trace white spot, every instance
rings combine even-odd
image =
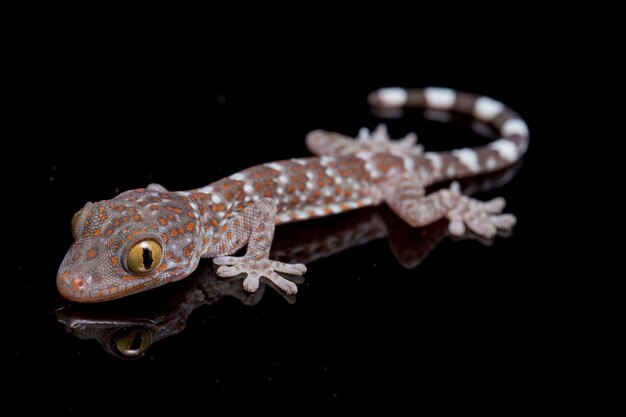
[[[441,156],[437,153],[433,152],[427,152],[426,154],[425,152],[425,157],[430,161],[435,171],[441,170],[442,166],[442,160]]]
[[[344,179],[338,175],[334,177],[333,178],[336,184],[342,184],[343,180]]]
[[[288,222],[291,220],[291,216],[287,213],[282,213],[278,215],[277,214],[277,218],[282,222]]]
[[[211,197],[212,202],[216,204],[220,203],[222,201],[219,195],[213,194]]]
[[[331,204],[329,207],[332,212],[336,214],[339,213],[341,213],[343,210],[340,205],[336,204]]]
[[[404,156],[402,157],[404,168],[408,171],[413,171],[414,167],[414,161],[412,157]]]
[[[323,191],[324,196],[329,197],[333,195],[333,190],[329,188],[325,188]]]
[[[528,129],[527,125],[523,120],[518,118],[519,119],[511,119],[506,121],[500,129],[503,136],[509,136],[515,134],[519,134],[524,137],[528,137]]]
[[[361,152],[358,152],[354,155],[359,159],[360,159],[364,161],[369,161],[373,155],[371,152],[363,151],[359,151]]]
[[[518,159],[518,151],[517,147],[513,141],[506,139],[500,139],[488,145],[490,148],[496,150],[500,155],[504,159],[508,161],[514,161]]]
[[[331,168],[327,168],[325,171],[325,174],[330,177],[332,178],[335,175],[333,170]]]
[[[320,165],[324,166],[335,160],[335,158],[328,156],[322,156],[320,159]]]
[[[278,178],[278,181],[282,184],[287,184],[288,182],[288,178],[286,176],[282,175],[281,174]]]
[[[397,87],[393,87],[391,88],[383,88],[378,90],[378,96],[383,105],[387,106],[396,107],[402,106],[406,103],[407,97],[407,93],[405,89]]]
[[[278,171],[282,171],[283,167],[283,166],[277,163],[273,162],[271,163],[269,163],[265,164],[265,166],[274,170]]]
[[[306,163],[307,162],[301,159],[295,158],[294,158],[290,160],[292,161],[290,162],[292,162],[299,165],[305,165]]]
[[[306,188],[310,190],[314,189],[315,187],[314,183],[310,181],[307,181],[306,184]]]
[[[453,165],[449,165],[446,170],[446,175],[451,176],[455,175],[456,171],[455,167]]]
[[[306,175],[308,179],[312,179],[315,178],[315,174],[311,171],[308,171],[304,174]]]
[[[354,201],[346,203],[347,206],[352,209],[356,209],[358,206],[359,205],[355,202]]]
[[[249,196],[245,196],[244,198],[244,202],[248,202],[251,201],[251,197]]]
[[[492,157],[490,157],[486,162],[486,168],[490,170],[492,170],[496,168],[496,160]]]
[[[276,193],[280,195],[283,194],[284,191],[282,187],[277,187],[276,189]]]
[[[296,211],[296,215],[297,219],[304,220],[309,218],[308,213],[304,211]]]
[[[233,180],[237,180],[238,181],[243,180],[247,177],[243,174],[241,173],[234,173],[236,174],[232,174],[229,178]]]
[[[245,184],[243,188],[244,192],[249,194],[254,192],[254,189],[252,185],[248,183],[246,184]]]
[[[474,116],[482,120],[489,121],[493,120],[494,118],[504,110],[504,105],[500,102],[484,96],[477,99],[474,109]]]
[[[368,197],[360,201],[365,205],[372,205],[373,203],[373,202],[372,198]]]
[[[428,106],[435,109],[446,110],[451,108],[454,104],[456,99],[456,95],[455,91],[450,89],[444,88],[435,88],[431,87],[425,89],[424,92],[426,100]]]
[[[467,167],[470,171],[474,172],[478,172],[480,169],[476,152],[471,149],[467,148],[452,151],[453,156],[457,157],[459,159],[460,163]]]

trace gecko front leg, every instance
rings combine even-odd
[[[300,276],[306,272],[306,266],[302,264],[290,264],[268,259],[274,233],[276,213],[276,204],[274,200],[267,198],[258,201],[243,213],[244,219],[242,226],[249,229],[244,231],[248,238],[246,254],[242,257],[230,256],[222,256],[214,258],[214,263],[220,265],[216,273],[223,277],[231,277],[244,273],[248,274],[243,283],[244,289],[250,292],[256,291],[259,286],[259,279],[263,276],[288,294],[296,294],[297,286],[292,282],[280,276],[277,272]]]

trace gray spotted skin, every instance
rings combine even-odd
[[[370,105],[386,109],[416,107],[465,113],[497,129],[502,137],[488,145],[442,152],[425,152],[412,133],[397,141],[390,140],[383,125],[371,133],[363,128],[356,140],[336,133],[313,131],[306,138],[307,147],[318,156],[273,162],[252,167],[202,188],[179,192],[169,192],[156,183],[145,189],[128,191],[110,200],[87,205],[77,216],[74,242],[60,268],[56,283],[62,295],[69,299],[82,302],[103,301],[142,291],[186,277],[195,269],[201,257],[212,257],[219,266],[218,274],[227,278],[245,273],[244,288],[252,293],[259,287],[259,278],[264,277],[290,295],[298,291],[294,283],[283,278],[279,273],[301,275],[307,270],[303,264],[289,264],[268,259],[276,225],[326,216],[385,202],[401,218],[413,227],[425,226],[445,217],[449,219],[449,233],[460,236],[468,229],[483,237],[494,237],[498,229],[511,229],[515,223],[515,216],[500,213],[504,207],[504,199],[481,202],[462,195],[457,183],[426,196],[425,187],[439,182],[496,171],[512,165],[525,153],[528,145],[528,130],[525,122],[514,112],[499,102],[492,99],[441,88],[414,90],[387,87],[369,95]],[[148,238],[158,241],[164,249],[163,261],[153,272],[143,275],[130,274],[125,264],[128,251],[137,242]],[[246,246],[246,254],[238,258],[231,255]]]

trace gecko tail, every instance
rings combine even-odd
[[[379,89],[369,94],[368,99],[371,106],[385,110],[397,110],[414,107],[433,110],[456,112],[468,115],[479,121],[493,126],[499,133],[499,138],[486,146],[460,149],[448,152],[427,152],[423,155],[430,160],[438,181],[476,175],[503,169],[517,162],[526,152],[529,142],[529,133],[527,123],[514,111],[501,102],[488,97],[457,91],[447,88],[432,87],[421,89],[408,89],[397,87]]]

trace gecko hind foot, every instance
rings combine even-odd
[[[516,217],[511,214],[501,214],[506,204],[505,200],[500,197],[485,202],[464,196],[460,196],[459,186],[456,182],[451,185],[452,194],[459,195],[460,200],[458,205],[447,214],[449,221],[449,231],[451,235],[459,237],[465,234],[466,230],[466,226],[474,233],[479,236],[487,238],[491,238],[495,237],[499,230],[510,230],[516,225]]]
[[[254,292],[258,289],[260,277],[264,277],[281,290],[288,294],[294,294],[298,291],[296,284],[279,275],[278,272],[294,275],[303,275],[306,271],[306,266],[303,264],[290,264],[267,259],[259,261],[245,257],[225,256],[214,258],[213,262],[220,266],[216,273],[222,277],[231,277],[245,273],[248,276],[244,279],[243,286],[246,291]]]

